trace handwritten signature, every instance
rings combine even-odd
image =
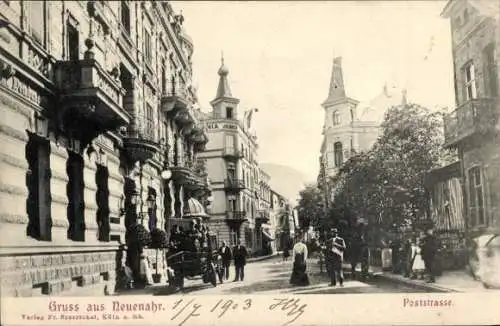
[[[180,299],[175,302],[172,308],[174,314],[170,320],[173,321],[178,322],[177,326],[182,326],[191,319],[201,316],[203,309],[203,304],[196,303],[196,299],[188,300]],[[268,306],[268,311],[283,311],[287,317],[292,317],[292,318],[280,326],[285,326],[295,322],[298,318],[304,314],[307,304],[300,305],[300,299],[273,299],[274,303]],[[208,313],[217,314],[217,318],[219,319],[225,316],[229,311],[248,310],[252,307],[252,299],[239,300],[227,299],[222,299],[208,309]]]

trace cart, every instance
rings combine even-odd
[[[192,251],[184,250],[173,253],[167,257],[167,272],[169,285],[173,287],[183,289],[184,287],[184,278],[192,279],[201,276],[203,283],[210,283],[215,287],[217,284],[217,276],[221,284],[223,280],[223,272],[222,259],[217,250],[209,248],[217,248],[217,239],[215,235],[209,234],[210,245],[206,248],[204,248],[199,251]]]

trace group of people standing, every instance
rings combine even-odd
[[[436,257],[438,252],[439,246],[438,240],[433,233],[433,229],[428,229],[425,234],[421,234],[418,238],[414,237],[405,240],[401,250],[399,243],[395,241],[391,244],[392,254],[392,260],[393,270],[395,273],[399,273],[403,272],[405,277],[424,280],[426,273],[428,277],[427,282],[431,283],[435,282],[436,270]]]
[[[232,249],[228,247],[225,241],[222,241],[222,245],[219,249],[219,253],[222,259],[223,271],[223,275],[224,279],[228,280],[230,274],[229,272],[230,268],[231,260],[233,260],[235,268],[235,277],[234,281],[244,281],[244,269],[246,264],[246,260],[248,256],[248,252],[245,246],[241,244],[241,241],[238,241],[237,245]]]
[[[209,232],[209,227],[204,225],[201,223],[196,223],[196,219],[190,222],[188,231],[177,225],[173,226],[170,237],[169,252],[186,251],[198,252],[202,249],[208,249],[210,246]]]

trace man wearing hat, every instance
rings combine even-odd
[[[338,235],[338,230],[335,228],[330,231],[332,236],[328,239],[327,244],[327,256],[328,270],[331,282],[329,286],[335,286],[338,278],[340,286],[343,286],[343,274],[342,270],[343,256],[346,247],[344,239]]]

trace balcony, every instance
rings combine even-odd
[[[244,211],[226,211],[226,219],[228,220],[241,221],[245,221],[246,219],[246,212]]]
[[[60,102],[62,105],[63,118],[68,123],[79,123],[75,116],[83,117],[86,121],[90,121],[99,126],[101,130],[112,130],[130,123],[130,116],[123,107],[123,99],[125,92],[117,78],[113,77],[100,66],[96,60],[92,59],[87,59],[76,61],[60,61],[55,64],[54,71],[56,84],[60,92]]]
[[[460,106],[454,111],[446,116],[444,117],[444,123],[445,147],[452,147],[456,146],[462,141],[470,137],[488,133],[494,128],[498,121],[500,110],[498,99],[474,99],[466,102]]]
[[[154,157],[154,155],[160,151],[160,146],[157,141],[157,138],[155,133],[156,129],[152,120],[138,120],[135,125],[131,126],[127,135],[123,140],[124,148],[128,156],[132,162],[143,162]]]
[[[246,188],[243,180],[241,179],[226,178],[224,183],[226,191],[234,191],[236,192]]]
[[[227,147],[223,149],[223,157],[228,160],[237,160],[243,158],[243,154],[241,151],[234,147]]]
[[[269,221],[270,217],[269,211],[267,210],[259,210],[257,215],[256,220],[261,222],[264,223],[268,221]]]
[[[188,109],[190,102],[187,89],[184,87],[177,85],[171,85],[162,91],[164,92],[161,97],[161,105],[162,111],[166,114],[173,111],[183,111]]]

